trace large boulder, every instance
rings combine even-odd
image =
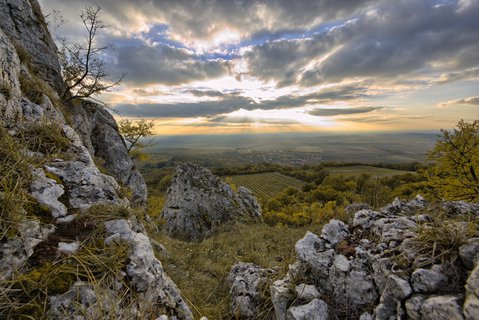
[[[146,204],[147,194],[147,188],[144,179],[129,156],[127,150],[125,143],[118,130],[118,126],[112,115],[102,106],[96,103],[87,101],[83,101],[81,105],[75,107],[71,110],[73,123],[82,141],[92,156],[102,159],[102,164],[112,176],[116,178],[121,184],[129,188],[132,192],[132,203],[143,205]]]
[[[234,192],[231,187],[209,171],[195,164],[183,163],[176,168],[176,172],[168,189],[162,215],[166,219],[165,230],[169,236],[187,241],[201,241],[217,229],[219,225],[232,220],[245,220],[260,217],[261,213],[256,199],[247,191],[242,188],[239,193]]]

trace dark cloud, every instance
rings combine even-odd
[[[379,2],[375,0],[277,0],[264,1],[250,0],[237,0],[233,1],[217,0],[154,0],[150,1],[110,0],[87,0],[83,1],[69,0],[40,0],[45,7],[60,9],[69,20],[74,19],[79,11],[87,4],[101,6],[107,17],[107,21],[122,28],[128,29],[130,23],[138,19],[146,20],[150,23],[161,23],[169,26],[168,31],[173,38],[192,39],[207,39],[213,34],[226,27],[242,33],[243,37],[249,37],[250,35],[275,32],[282,30],[300,29],[309,28],[326,21],[341,19],[360,10],[369,3]]]
[[[377,79],[382,77],[397,78],[405,75],[426,74],[439,71],[456,71],[477,66],[479,59],[479,18],[479,2],[473,1],[467,10],[460,10],[457,2],[435,7],[430,1],[402,0],[403,1],[385,2],[379,6],[374,7],[368,15],[360,15],[346,23],[306,39],[294,40],[285,39],[266,43],[252,49],[245,57],[252,74],[264,80],[276,80],[279,86],[298,83],[304,86],[312,86],[327,82],[336,82],[348,78],[356,77]]]
[[[311,115],[318,116],[324,116],[328,117],[330,116],[347,115],[364,113],[368,113],[374,111],[383,109],[385,107],[357,107],[355,108],[319,108],[312,110],[309,112],[307,112]]]
[[[121,43],[121,45],[116,47],[112,54],[114,58],[109,66],[113,73],[126,73],[125,81],[136,85],[147,84],[155,84],[176,85],[185,84],[194,81],[215,78],[222,76],[229,73],[230,63],[227,61],[219,59],[213,60],[207,60],[202,57],[191,53],[184,49],[161,44],[151,46],[139,40],[116,39],[114,43]]]

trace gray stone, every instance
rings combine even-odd
[[[464,305],[464,314],[467,319],[475,319],[473,320],[479,319],[479,263],[476,263],[475,267],[468,277],[465,288],[466,288],[466,299]]]
[[[65,205],[58,200],[64,193],[64,188],[54,180],[46,177],[45,172],[41,169],[33,169],[33,181],[30,187],[30,191],[32,196],[39,202],[39,204],[47,206],[51,213],[54,218],[61,218],[67,216],[67,209]]]
[[[66,254],[71,254],[76,252],[80,248],[80,244],[77,242],[68,243],[64,242],[59,242],[58,245],[58,252]]]
[[[327,320],[329,317],[329,308],[327,304],[322,300],[317,299],[313,299],[312,301],[307,304],[303,305],[290,307],[287,312],[286,320]]]
[[[391,317],[397,317],[397,312],[398,304],[400,304],[402,300],[406,298],[412,294],[412,290],[408,282],[402,278],[395,275],[390,275],[387,279],[385,288],[380,298],[380,304],[376,307],[375,312],[379,319],[388,319]]]
[[[417,294],[418,295],[414,295],[405,302],[405,306],[407,315],[411,320],[421,320],[421,315],[420,313],[422,305],[423,304],[425,299],[426,299],[425,296]]]
[[[425,208],[428,204],[426,200],[421,196],[417,194],[416,198],[408,202],[402,200],[397,197],[394,199],[393,203],[387,205],[380,209],[381,213],[387,216],[393,216],[404,213],[411,213],[418,209]]]
[[[329,273],[329,267],[332,265],[334,256],[334,250],[330,249],[325,251],[325,241],[314,234],[308,231],[304,237],[296,243],[295,248],[296,254],[299,260],[309,267],[319,278],[327,278]]]
[[[349,231],[347,225],[343,223],[344,222],[338,220],[332,219],[329,223],[324,226],[322,230],[321,237],[331,243],[333,246],[337,244],[349,236]]]
[[[17,54],[9,38],[4,33],[0,27],[0,119],[8,123],[12,123],[21,118],[22,114],[22,109],[19,103],[21,96],[21,92],[19,80],[20,68],[20,62]]]
[[[237,319],[254,319],[259,312],[259,307],[264,303],[266,299],[261,290],[262,287],[267,280],[269,271],[251,263],[240,263],[233,266],[228,277],[228,282],[231,288],[230,293],[232,301],[231,306],[232,314],[234,314]]]
[[[417,234],[414,231],[417,225],[414,221],[406,217],[399,217],[395,218],[382,218],[374,222],[372,229],[380,237],[380,241],[385,243],[389,243],[391,241],[397,241],[402,242],[404,239],[413,237]]]
[[[131,229],[131,223],[124,219],[119,219],[105,222],[106,232],[111,235],[104,242],[108,244],[113,241],[122,240],[127,242],[130,247],[129,262],[126,272],[130,280],[129,283],[136,291],[140,298],[141,304],[139,307],[142,310],[147,310],[153,305],[159,304],[180,319],[194,319],[186,303],[181,296],[179,290],[170,278],[166,274],[161,263],[155,256],[153,248],[148,238],[145,234],[136,232]]]
[[[5,0],[0,2],[0,27],[11,40],[16,42],[18,46],[23,48],[29,55],[30,63],[36,72],[43,80],[47,82],[58,92],[63,92],[65,87],[61,73],[61,70],[57,55],[58,50],[48,31],[47,25],[43,17],[40,6],[36,0]]]
[[[369,313],[368,312],[364,312],[364,314],[363,312],[359,318],[359,320],[374,320],[373,316]]]
[[[335,268],[343,272],[347,272],[350,270],[351,266],[351,264],[349,260],[343,255],[338,254],[338,255],[335,256],[333,264],[334,268]]]
[[[310,285],[302,283],[303,284],[296,285],[295,290],[297,299],[300,300],[308,302],[316,298],[320,298],[320,294],[319,292],[314,285]]]
[[[475,263],[479,261],[479,238],[470,238],[472,239],[468,239],[466,243],[460,246],[459,250],[459,254],[461,259],[467,268],[471,269],[474,267]]]
[[[465,319],[468,320],[479,320],[479,299],[476,295],[470,294],[468,294],[464,303],[464,307],[463,307]]]
[[[132,192],[132,202],[136,204],[145,205],[147,197],[147,188],[143,178],[137,169],[134,163],[129,157],[125,143],[118,131],[118,127],[112,115],[103,107],[98,104],[87,101],[83,101],[81,106],[76,107],[72,112],[73,114],[72,118],[77,131],[81,138],[83,143],[87,148],[92,156],[98,157],[104,161],[103,165],[113,177],[115,177],[120,183],[129,188]]]
[[[437,271],[428,269],[417,269],[412,273],[411,280],[412,286],[415,292],[424,293],[432,293],[440,291],[444,289],[443,286],[447,285],[447,277],[438,270]]]
[[[250,220],[261,215],[259,207],[252,204],[251,194],[243,190],[238,194],[234,193],[230,186],[222,181],[208,170],[193,164],[184,163],[179,165],[168,189],[162,215],[166,219],[165,228],[166,232],[169,236],[187,241],[200,241],[212,233],[223,223],[234,220]]]
[[[287,281],[283,280],[276,280],[270,288],[271,296],[271,301],[272,301],[275,313],[275,318],[278,320],[286,320],[286,314],[289,304],[295,299],[294,293],[290,289],[290,285]]]
[[[18,234],[10,240],[2,244],[0,248],[0,279],[5,279],[24,265],[29,257],[33,255],[35,247],[41,242],[47,238],[50,234],[54,232],[55,227],[51,225],[43,225],[37,220],[29,220],[23,222],[18,225]]]
[[[466,215],[468,214],[479,215],[479,204],[477,203],[468,203],[464,201],[452,201],[450,202],[444,202],[442,203],[442,207],[446,212],[447,214],[452,216],[459,215]]]
[[[370,229],[372,226],[375,220],[377,220],[380,216],[381,215],[377,212],[372,210],[367,209],[363,209],[363,210],[358,211],[354,214],[353,225],[355,227],[359,227],[363,229]]]
[[[445,296],[434,296],[426,299],[422,305],[421,310],[421,315],[423,320],[448,320],[455,319],[459,320],[464,319],[463,313],[459,303],[460,299],[459,297],[450,295]]]

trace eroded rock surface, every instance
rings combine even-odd
[[[222,181],[208,170],[194,164],[184,163],[178,166],[167,193],[162,215],[166,219],[165,230],[169,236],[187,241],[200,241],[216,230],[218,226],[228,221],[237,220],[246,220],[254,218],[259,218],[261,214],[259,206],[256,200],[246,188],[240,188],[239,192],[235,193],[228,184]]]
[[[419,225],[430,222],[433,218],[426,213],[429,205],[422,197],[418,196],[413,201],[403,201],[399,199],[377,211],[363,209],[356,212],[352,223],[348,225],[336,220],[332,220],[324,226],[319,236],[309,231],[295,246],[297,260],[290,268],[284,279],[275,281],[271,287],[271,297],[277,319],[329,319],[372,319],[379,320],[402,319],[479,319],[479,271],[477,238],[464,239],[464,244],[455,249],[457,258],[443,264],[441,259],[430,255],[431,253],[420,249],[422,244],[418,238]],[[442,209],[451,214],[467,213],[475,214],[475,204],[451,203],[442,203]],[[460,234],[464,233],[466,225],[462,222],[448,222],[456,224],[452,228]],[[297,287],[317,293],[307,294],[308,299],[302,299]],[[301,285],[295,282],[301,279]],[[323,301],[321,305],[316,301]]]

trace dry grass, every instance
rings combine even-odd
[[[256,224],[232,223],[223,226],[213,235],[200,243],[189,243],[169,238],[161,233],[155,238],[165,246],[170,254],[160,256],[167,273],[179,287],[183,296],[189,303],[196,317],[206,316],[210,319],[233,319],[230,308],[229,287],[226,280],[232,266],[239,262],[252,262],[265,268],[280,267],[277,273],[278,278],[284,276],[288,265],[295,261],[294,245],[308,230],[318,233],[321,229],[321,225],[296,228],[281,226],[271,227],[264,224]],[[269,319],[273,310],[271,303],[267,302],[263,307],[257,319]],[[263,291],[265,295],[269,295],[269,283],[266,283]]]

